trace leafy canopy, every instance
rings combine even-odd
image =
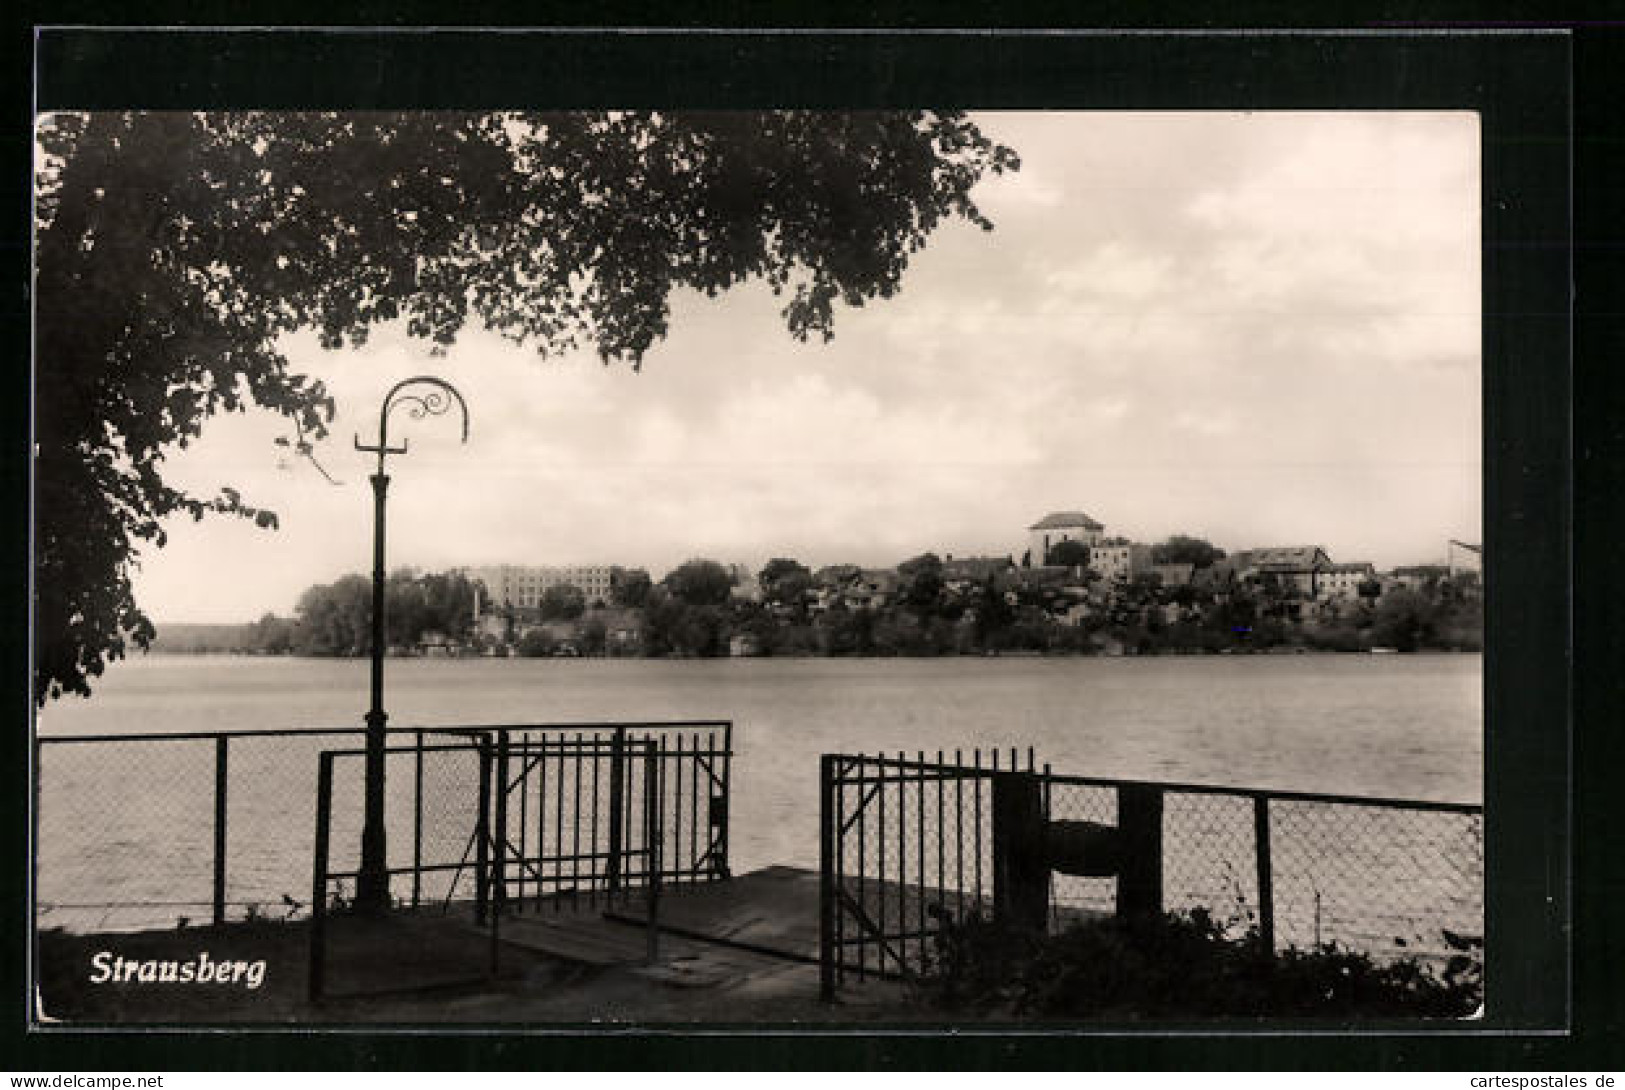
[[[327,348],[364,343],[372,326],[393,322],[444,347],[471,321],[545,354],[586,347],[635,367],[667,328],[673,291],[719,292],[756,278],[784,296],[783,317],[794,338],[831,337],[836,302],[852,306],[897,292],[910,257],[947,218],[990,227],[969,194],[982,176],[1017,168],[1017,158],[957,113],[829,113],[777,112],[710,113],[435,114],[141,113],[48,116],[39,123],[36,198],[36,701],[81,692],[108,661],[152,640],[153,626],[132,595],[131,578],[142,545],[163,546],[165,518],[222,513],[276,523],[229,487],[210,497],[192,495],[164,481],[164,457],[198,437],[212,414],[258,407],[289,417],[301,451],[323,435],[335,407],[319,379],[295,371],[278,347],[282,335],[313,327]]]

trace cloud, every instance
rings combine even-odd
[[[474,330],[439,359],[395,328],[380,330],[364,350],[326,353],[307,336],[289,339],[290,357],[329,382],[341,414],[319,456],[345,487],[331,488],[306,466],[277,470],[279,421],[254,415],[214,420],[198,447],[172,460],[176,474],[205,488],[229,482],[284,516],[278,535],[209,524],[177,531],[174,548],[149,556],[139,588],[161,619],[235,619],[288,608],[303,585],[367,566],[370,535],[369,459],[350,450],[351,434],[375,432],[378,401],[393,381],[423,372],[444,375],[468,397],[473,429],[465,447],[448,421],[400,422],[412,453],[391,461],[391,563],[622,562],[663,570],[696,553],[757,564],[771,555],[887,564],[922,551],[1020,553],[1028,523],[1048,509],[1081,507],[1137,539],[1200,532],[1228,548],[1313,539],[1341,556],[1391,563],[1428,559],[1447,536],[1478,539],[1479,356],[1478,141],[1476,119],[1465,114],[992,113],[979,118],[987,133],[1018,148],[1023,171],[983,182],[975,197],[997,230],[948,223],[912,259],[898,297],[838,312],[833,343],[793,343],[771,292],[750,284],[716,299],[674,297],[670,333],[637,373],[582,354],[551,361]]]

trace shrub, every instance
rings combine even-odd
[[[1267,951],[1254,928],[1236,939],[1204,909],[1137,922],[1106,918],[1073,925],[1057,935],[1022,932],[978,918],[947,924],[937,938],[937,959],[918,984],[923,1001],[946,1010],[1000,1017],[1100,1018],[1117,1020],[1280,1016],[1330,1018],[1416,1017],[1463,1018],[1476,1012],[1483,994],[1478,962],[1462,953],[1452,960],[1442,976],[1414,956],[1380,965],[1366,955],[1328,943],[1311,950]],[[1456,937],[1462,951],[1474,941]]]

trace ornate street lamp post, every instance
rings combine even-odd
[[[383,665],[386,648],[385,604],[385,504],[389,478],[385,472],[385,455],[407,453],[407,442],[396,448],[387,444],[387,429],[390,412],[403,406],[412,419],[448,414],[454,402],[462,414],[462,440],[466,443],[468,432],[467,406],[459,392],[447,382],[433,376],[417,376],[398,383],[386,395],[380,413],[377,446],[364,446],[356,435],[355,449],[378,454],[377,471],[370,478],[374,495],[374,533],[371,626],[371,702],[365,718],[364,809],[360,867],[355,904],[363,912],[382,912],[390,907],[385,828],[385,761],[387,716],[383,706]]]

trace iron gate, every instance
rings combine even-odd
[[[499,730],[495,742],[496,781],[503,785],[495,800],[494,827],[502,831],[502,858],[494,873],[499,896],[516,911],[561,911],[596,906],[636,888],[711,881],[728,878],[728,805],[731,782],[732,725],[724,721],[656,724],[627,724],[588,730]]]
[[[650,957],[659,925],[659,890],[663,884],[717,880],[728,877],[728,796],[731,772],[730,722],[530,728],[469,728],[458,731],[458,742],[386,747],[387,872],[394,910],[387,921],[370,920],[358,927],[348,911],[358,873],[364,749],[332,750],[319,754],[308,995],[315,1001],[327,996],[334,957],[344,956],[346,973],[364,980],[354,991],[394,990],[474,980],[498,971],[503,914],[517,911],[629,909],[635,895],[650,933]],[[455,937],[456,950],[422,949],[401,936],[424,917],[463,912],[483,932]],[[439,928],[433,945],[445,946],[447,930]],[[375,974],[366,962],[380,958],[386,964]],[[404,945],[416,955],[403,963],[398,952]]]
[[[1313,948],[1332,941],[1375,957],[1415,957],[1441,963],[1467,950],[1483,949],[1483,813],[1477,805],[1082,777],[1037,770],[1030,748],[1021,767],[1018,753],[954,757],[826,755],[821,760],[821,992],[828,999],[847,977],[911,978],[932,969],[941,933],[975,915],[1023,928],[1055,930],[1088,917],[1150,915],[1201,908],[1233,934],[1253,933],[1270,948]]]
[[[1020,864],[1001,835],[1008,825],[994,816],[1011,805],[1012,793],[1001,788],[1007,773],[1019,767],[1023,754],[975,751],[967,765],[963,753],[907,756],[825,755],[821,758],[821,980],[826,998],[846,976],[904,978],[922,972],[934,959],[937,937],[946,924],[990,911],[1014,895],[1013,870]],[[1033,751],[1025,752],[1025,771],[1033,772]]]

